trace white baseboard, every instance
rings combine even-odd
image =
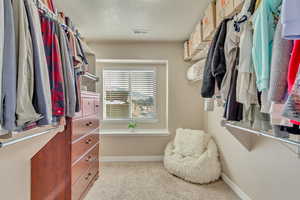
[[[101,157],[100,161],[103,162],[150,162],[159,161],[163,161],[163,156],[103,156],[105,157]]]
[[[222,172],[221,178],[222,176],[223,181],[232,189],[241,200],[252,200],[246,193],[242,191],[242,189],[231,180],[228,176],[223,173]]]

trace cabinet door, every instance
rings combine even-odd
[[[59,133],[44,146],[31,160],[31,200],[69,200],[71,191],[70,186],[70,147],[71,143],[69,134],[65,131],[60,133]]]

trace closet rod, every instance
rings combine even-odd
[[[285,138],[277,137],[267,132],[263,131],[259,131],[248,128],[242,127],[229,122],[225,122],[224,125],[225,127],[229,127],[244,131],[248,133],[256,134],[257,135],[266,137],[282,142],[294,145],[300,146],[300,142],[295,141]]]
[[[37,137],[43,135],[47,134],[54,130],[58,130],[59,127],[54,127],[56,128],[51,128],[47,130],[40,132],[36,133],[26,136],[18,138],[12,139],[8,141],[6,141],[0,142],[0,148],[1,148],[15,144],[21,142]]]
[[[96,76],[90,73],[86,72],[83,76],[97,82],[99,81],[99,77]]]

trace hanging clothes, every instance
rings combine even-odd
[[[234,18],[235,26],[238,22],[238,30],[236,27],[235,29],[237,36],[240,35],[239,50],[240,48],[239,64],[237,67],[238,72],[237,85],[237,102],[242,103],[244,107],[244,121],[248,121],[247,119],[253,121],[249,115],[253,109],[249,108],[253,105],[258,105],[257,89],[256,84],[256,78],[253,65],[252,58],[253,34],[253,30],[251,22],[251,16],[255,8],[256,0],[249,0],[244,2],[243,10]]]
[[[17,68],[16,64],[17,62],[16,51],[15,30],[14,26],[15,22],[14,23],[13,9],[12,5],[11,0],[4,0],[4,42],[3,63],[3,67],[2,76],[3,74],[2,83],[2,99],[1,103],[3,107],[2,120],[2,125],[6,130],[11,131],[15,130],[16,124],[16,119],[15,115],[16,111],[17,87],[16,82],[17,84]]]
[[[17,67],[17,105],[16,109],[17,125],[18,127],[22,127],[26,124],[38,121],[42,116],[36,112],[32,102],[33,102],[34,84],[34,79],[33,52],[32,41],[29,29],[29,24],[25,7],[23,0],[14,0],[13,3],[15,26],[16,45]]]
[[[261,91],[269,89],[270,73],[270,69],[272,53],[272,47],[276,24],[276,17],[278,17],[280,12],[280,8],[282,0],[263,0],[255,13],[253,17],[253,24],[254,28],[253,39],[253,48],[252,50],[253,62],[256,74],[257,82],[257,87],[259,91]]]
[[[298,0],[283,0],[282,7],[281,19],[283,26],[283,28],[282,35],[284,39],[295,40],[296,40],[300,39],[300,18],[299,14],[300,6],[300,1]]]
[[[300,85],[300,70],[298,70],[297,77],[297,79],[293,86],[291,91],[290,91],[288,99],[284,107],[283,116],[289,118],[287,119],[291,119],[293,124],[300,125]]]
[[[226,72],[221,85],[221,91],[220,89],[221,96],[223,101],[226,102],[232,82],[232,76],[236,68],[237,60],[237,56],[239,41],[239,35],[235,32],[234,23],[234,22],[235,21],[231,20],[227,22],[227,31],[224,48],[226,65]]]
[[[284,108],[284,104],[286,100],[287,94],[288,85],[287,78],[289,62],[293,46],[293,42],[291,41],[285,40],[281,38],[282,29],[282,25],[280,21],[279,21],[276,28],[272,53],[271,72],[270,78],[269,101],[273,102],[272,103],[270,111],[271,120],[271,124],[274,125],[290,126],[292,125],[289,120],[281,116]],[[276,127],[275,130],[279,130]]]
[[[64,116],[65,112],[65,98],[64,89],[63,76],[61,58],[59,45],[58,40],[56,33],[56,23],[50,19],[41,15],[40,17],[41,21],[41,25],[46,55],[48,67],[50,82],[51,95],[52,103],[52,112],[55,122],[59,121],[59,117]]]
[[[77,40],[73,32],[71,31],[68,32],[69,43],[71,54],[73,58],[74,69],[75,68],[80,68],[82,64],[82,60],[79,56],[79,53],[77,51],[78,49],[77,44]]]
[[[300,63],[300,53],[299,55],[300,49],[300,40],[296,40],[295,42],[294,40],[294,45],[292,53],[290,59],[288,70],[288,78],[287,76],[288,84],[288,90],[290,93],[292,89],[295,82],[296,78]]]
[[[32,0],[24,0],[28,16],[29,22],[29,26],[32,39],[33,46],[34,66],[34,88],[35,86],[33,97],[33,104],[36,111],[41,114],[43,118],[38,121],[38,125],[48,125],[52,123],[52,107],[51,98],[50,83],[47,62],[45,52],[42,35],[41,30],[41,26],[40,19],[37,7]]]
[[[236,68],[238,64],[239,54],[238,50],[237,49],[236,55],[236,59],[234,63],[233,62],[233,67],[231,67],[232,72],[230,73],[232,74],[231,77],[230,87],[228,92],[228,96],[226,102],[224,114],[224,118],[229,121],[242,121],[243,119],[243,106],[242,104],[237,102],[236,99],[236,85],[237,81],[238,71]]]
[[[41,0],[49,9],[50,10],[55,13],[55,8],[54,4],[52,0]]]
[[[226,72],[226,63],[224,51],[224,46],[227,30],[227,24],[229,20],[230,19],[226,19],[221,22],[221,23],[217,31],[211,44],[206,62],[204,71],[203,82],[201,92],[202,97],[205,98],[211,98],[214,96],[215,92],[215,88],[216,82],[219,89],[221,89],[221,85],[225,74]]]
[[[2,94],[2,80],[3,64],[3,58],[4,42],[4,0],[0,0],[0,94]],[[0,113],[2,113],[2,102],[0,105]],[[0,123],[2,118],[3,117],[0,117]],[[1,128],[1,122],[0,124],[0,130]]]
[[[59,39],[61,55],[64,82],[65,100],[65,108],[66,116],[69,117],[74,117],[76,108],[76,96],[74,74],[74,69],[72,59],[69,48],[68,44],[68,40],[66,35],[60,24],[57,24],[57,29],[59,33],[58,37]]]
[[[78,56],[81,58],[81,62],[82,64],[81,69],[83,72],[87,72],[88,70],[88,62],[84,51],[83,48],[81,40],[77,35],[76,38],[76,44]]]
[[[289,64],[293,47],[293,42],[291,41],[285,40],[281,38],[282,28],[282,24],[279,22],[277,26],[274,38],[274,41],[272,53],[271,70],[270,81],[269,100],[277,103],[281,103],[282,102],[286,99],[288,84],[287,78],[288,74]],[[300,63],[300,58],[299,60],[299,65]]]

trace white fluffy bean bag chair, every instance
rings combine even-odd
[[[192,183],[205,184],[218,180],[221,174],[221,165],[220,165],[218,152],[216,144],[211,136],[212,135],[207,134],[202,131],[186,129],[179,129],[176,131],[176,135],[175,139],[168,144],[165,151],[164,164],[165,168],[172,174]]]

